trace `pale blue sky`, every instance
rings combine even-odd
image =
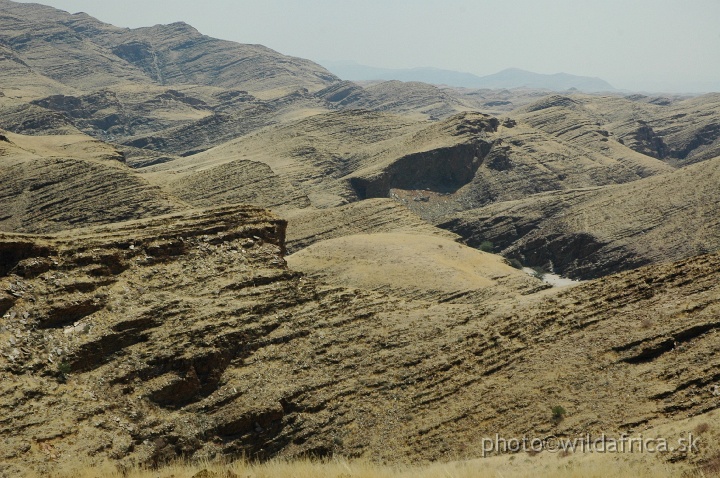
[[[315,60],[352,60],[366,65],[389,68],[434,67],[486,75],[512,66],[541,73],[564,72],[603,78],[618,88],[654,91],[720,91],[720,0],[331,0],[45,0],[39,2],[72,12],[84,11],[106,22],[120,26],[137,27],[183,20],[207,35],[240,42],[264,44],[283,53]]]

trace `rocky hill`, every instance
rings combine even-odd
[[[440,226],[461,235],[473,246],[489,240],[505,255],[519,259],[529,265],[546,268],[568,276],[583,278],[594,277],[647,264],[679,259],[720,250],[720,220],[716,211],[720,205],[720,157],[673,172],[621,185],[544,194],[522,200],[505,202],[461,213],[441,221]]]
[[[711,94],[693,98],[648,97],[640,95],[634,95],[624,98],[613,96],[592,96],[578,95],[549,97],[514,111],[515,115],[539,128],[557,135],[577,137],[578,133],[591,129],[605,137],[609,148],[613,139],[644,155],[657,158],[676,166],[681,166],[717,157],[720,153],[720,121],[718,117],[720,95]],[[562,124],[578,124],[573,128],[563,128]]]
[[[188,208],[183,202],[151,185],[123,163],[123,156],[109,145],[84,135],[30,136],[3,133],[0,137],[0,231],[44,233],[73,228],[84,225],[103,224],[163,214]]]
[[[286,268],[282,253],[285,223],[257,208],[232,207],[46,236],[1,236],[0,403],[3,418],[2,475],[19,477],[31,469],[46,474],[57,466],[72,466],[81,455],[91,462],[158,463],[179,457],[328,455],[367,456],[388,460],[473,456],[482,438],[496,432],[504,436],[582,436],[586,433],[651,433],[654,426],[701,416],[709,430],[697,455],[665,454],[665,460],[707,460],[719,422],[709,412],[720,405],[710,386],[720,380],[716,356],[720,257],[712,255],[625,273],[567,289],[464,305],[425,300],[409,301],[382,293],[323,284]],[[550,409],[561,404],[566,412],[563,420],[554,418]]]
[[[213,174],[213,168],[239,161],[252,161],[266,164],[276,174],[305,193],[315,207],[328,207],[371,198],[395,198],[425,219],[432,220],[453,212],[470,209],[494,202],[523,198],[540,192],[628,182],[674,169],[658,159],[641,155],[616,142],[609,148],[599,139],[589,145],[578,138],[557,137],[527,124],[472,112],[462,113],[438,122],[423,121],[402,116],[355,110],[315,115],[249,134],[199,154],[147,168],[147,179],[163,187],[169,179],[189,185]],[[216,194],[231,186],[218,183]]]
[[[133,30],[114,27],[82,13],[73,15],[47,6],[1,0],[0,43],[6,52],[3,62],[12,65],[18,76],[12,80],[16,87],[4,92],[17,96],[33,95],[25,89],[24,77],[45,81],[44,95],[99,89],[126,83],[175,84],[192,84],[244,89],[254,93],[272,97],[282,96],[300,88],[319,90],[338,79],[318,65],[306,60],[288,57],[260,45],[244,45],[207,37],[183,22]],[[62,66],[58,65],[57,58],[63,58]]]
[[[674,451],[639,457],[676,471],[720,462],[718,315],[720,311],[720,195],[720,97],[554,94],[527,89],[474,90],[395,81],[359,84],[340,80],[310,61],[288,57],[258,45],[243,45],[210,38],[184,23],[129,30],[41,5],[0,1],[0,477],[44,476],[92,463],[128,469],[179,460],[357,457],[389,463],[475,459],[487,437],[563,437],[697,434],[701,440],[698,454]],[[506,456],[508,467],[522,460],[532,471],[547,470],[548,453]],[[549,271],[585,281],[548,280]]]

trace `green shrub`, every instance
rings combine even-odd
[[[511,258],[507,260],[508,265],[512,267],[517,269],[522,270],[524,267],[520,261],[515,258]]]
[[[478,247],[479,250],[485,252],[492,253],[494,250],[494,244],[490,241],[483,241]]]
[[[71,365],[67,362],[58,363],[57,368],[58,373],[57,377],[59,382],[64,383],[67,381],[68,376],[72,370]]]

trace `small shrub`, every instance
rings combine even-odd
[[[560,421],[564,418],[566,414],[566,411],[562,406],[558,405],[553,407],[552,406],[551,412],[552,410],[552,416],[554,421]]]
[[[69,363],[67,362],[62,362],[58,364],[57,369],[58,367],[58,372],[65,375],[69,374],[71,371],[71,367]]]
[[[514,268],[521,270],[523,269],[523,265],[522,264],[518,259],[514,258],[511,258],[507,260],[508,265],[509,265]]]
[[[67,381],[68,376],[72,370],[71,365],[67,362],[62,362],[57,365],[58,376],[57,377],[59,382],[64,383]]]
[[[494,250],[494,244],[490,241],[483,241],[478,247],[479,250],[485,252],[492,253]]]

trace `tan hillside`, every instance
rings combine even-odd
[[[699,478],[720,474],[720,95],[579,94],[574,88],[559,93],[528,88],[470,89],[397,81],[346,82],[309,60],[287,56],[266,47],[210,38],[184,22],[130,29],[42,5],[0,0],[0,478],[185,478],[369,478],[649,476]],[[664,437],[673,448],[655,453],[611,453],[487,450],[482,445],[495,438],[578,440],[603,437]],[[692,435],[698,448],[688,451],[673,446]],[[512,70],[491,77],[498,79],[533,73]]]
[[[720,153],[720,94],[711,94],[690,98],[652,98],[641,95],[632,95],[627,97],[579,95],[553,96],[516,110],[512,113],[537,127],[562,137],[580,138],[587,144],[604,140],[597,135],[606,136],[606,148],[622,151],[615,142],[623,144],[636,151],[676,166],[685,165],[717,157]]]
[[[553,136],[564,142],[570,143],[579,148],[614,159],[624,167],[633,171],[640,177],[644,177],[670,170],[654,158],[650,158],[643,154],[637,153],[620,142],[603,127],[602,122],[598,122],[593,113],[595,104],[602,102],[603,98],[597,99],[592,96],[586,105],[572,97],[554,95],[547,97],[513,112],[513,117]]]
[[[186,208],[185,204],[152,186],[122,163],[122,157],[118,151],[106,144],[84,135],[40,136],[27,136],[5,133],[0,138],[0,231],[46,233],[84,225],[108,223],[161,214]]]
[[[720,218],[717,213],[720,202],[720,157],[669,173],[621,185],[533,196],[524,200],[499,203],[446,218],[440,225],[462,236],[473,246],[489,240],[505,255],[518,258],[531,266],[552,266],[555,271],[575,277],[593,277],[646,264],[676,260],[718,250],[720,246]]]
[[[198,84],[244,89],[271,97],[279,97],[303,87],[316,91],[339,80],[323,68],[307,60],[284,56],[268,48],[258,45],[244,45],[205,36],[184,22],[137,29],[124,29],[103,23],[85,14],[72,14],[46,6],[1,0],[2,13],[0,17],[0,40],[16,57],[35,72],[57,82],[79,90],[90,90],[128,83],[182,84]],[[63,58],[62,68],[57,65],[57,58]],[[62,89],[51,94],[66,94],[66,90]],[[15,82],[20,85],[23,76],[19,76]]]
[[[469,111],[474,109],[458,99],[435,86],[424,83],[414,82],[389,81],[368,86],[343,98],[338,104],[346,108],[361,109],[411,115],[416,115],[420,118],[441,119],[463,111]]]
[[[216,205],[242,203],[259,205],[277,210],[281,210],[289,208],[302,208],[310,206],[310,202],[307,196],[286,181],[274,174],[270,167],[263,163],[241,160],[224,164],[218,167],[188,175],[170,181],[164,189],[194,206],[205,207]]]
[[[281,124],[328,111],[327,105],[306,90],[300,90],[277,99],[261,101],[240,93],[242,100],[231,104],[226,110],[222,102],[214,108],[214,113],[185,125],[174,126],[170,128],[130,137],[124,139],[123,146],[146,149],[152,151],[181,156],[190,156],[259,130],[270,125]],[[230,91],[230,96],[238,93]],[[220,99],[226,97],[221,92]]]
[[[661,454],[656,459],[695,464],[716,453],[717,417],[706,414],[720,405],[711,387],[719,381],[716,345],[720,256],[712,255],[629,272],[557,291],[468,305],[406,300],[371,292],[325,285],[286,269],[281,253],[284,223],[256,208],[236,207],[170,216],[43,237],[5,235],[0,241],[3,267],[0,328],[0,398],[3,464],[0,474],[19,476],[32,469],[41,473],[86,459],[90,462],[155,463],[180,456],[199,458],[219,455],[256,457],[341,454],[394,461],[477,457],[481,439],[493,435],[582,437],[586,433],[635,434],[704,414],[706,423],[698,454]],[[553,419],[551,408],[560,405],[567,411],[563,419]],[[467,267],[464,255],[443,267]]]
[[[290,254],[317,242],[349,235],[393,232],[410,233],[442,237],[454,241],[461,239],[458,235],[432,226],[394,200],[377,198],[351,203],[347,205],[325,209],[308,208],[297,210],[283,211],[282,217],[288,220],[287,248]]]
[[[363,199],[395,197],[425,219],[436,219],[449,213],[481,206],[492,202],[522,198],[539,192],[627,182],[663,172],[672,171],[672,167],[659,160],[640,155],[619,144],[629,155],[606,155],[511,120],[500,123],[498,119],[477,113],[462,113],[439,122],[412,121],[403,116],[351,110],[316,115],[297,121],[260,130],[199,154],[148,168],[148,180],[160,185],[181,175],[209,175],[212,168],[234,161],[253,161],[267,164],[276,175],[303,191],[316,207],[331,207]]]
[[[202,153],[151,168],[150,180],[162,184],[169,173],[174,178],[179,175],[204,174],[213,167],[240,160],[260,162],[268,165],[274,173],[304,191],[316,206],[340,205],[348,201],[347,197],[353,197],[354,193],[347,180],[342,179],[362,165],[375,160],[375,156],[386,155],[385,150],[394,146],[398,139],[423,128],[424,123],[401,117],[361,111],[347,111],[312,116],[286,125],[269,128],[222,145]]]
[[[0,95],[0,128],[9,131],[19,133],[26,135],[70,135],[82,133],[66,116],[60,113],[51,111],[30,103]]]
[[[352,235],[319,242],[289,256],[287,260],[291,268],[305,273],[324,282],[346,287],[373,290],[408,299],[472,303],[536,292],[547,287],[542,282],[508,265],[501,257],[476,250],[442,237],[418,234],[396,232]]]

